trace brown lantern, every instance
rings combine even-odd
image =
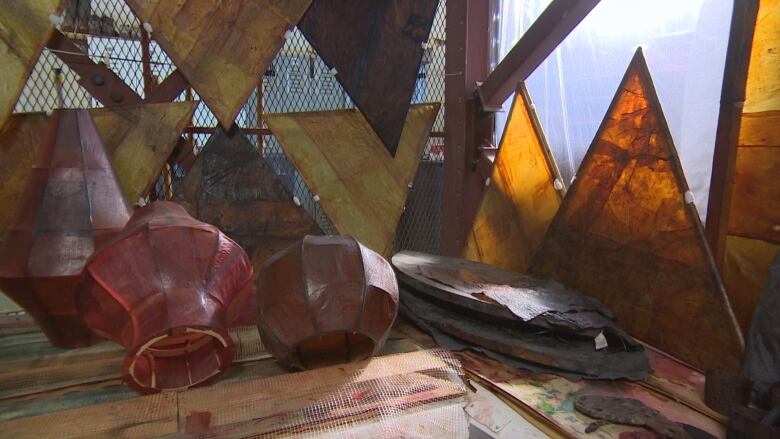
[[[285,366],[304,369],[344,362],[361,360],[380,352],[397,314],[399,297],[397,282],[392,268],[386,260],[350,236],[313,236],[309,235],[268,260],[257,277],[256,285],[259,314],[258,325],[262,339],[269,351]]]
[[[156,202],[136,211],[123,231],[110,243],[97,252],[87,264],[84,275],[85,279],[78,293],[78,305],[88,326],[98,334],[122,344],[127,350],[122,372],[129,386],[143,393],[187,387],[201,383],[217,375],[231,363],[234,357],[234,345],[226,329],[239,319],[245,308],[254,306],[252,286],[253,271],[248,257],[242,249],[214,226],[195,220],[180,206],[171,202]]]
[[[97,339],[84,323],[78,312],[75,299],[77,288],[84,265],[94,250],[111,238],[125,226],[132,211],[125,199],[94,123],[87,110],[55,110],[50,118],[41,143],[37,148],[15,221],[8,229],[0,250],[0,288],[34,318],[54,346],[73,348],[90,344]],[[16,206],[4,206],[5,210]]]

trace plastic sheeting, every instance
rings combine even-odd
[[[598,128],[621,78],[637,46],[643,46],[664,111],[700,215],[705,218],[720,95],[733,2],[718,0],[603,0],[529,78],[527,84],[552,150],[567,184],[574,175]],[[546,0],[501,0],[499,24],[499,57],[504,56],[550,1]],[[507,115],[502,113],[497,119],[498,135],[502,131]],[[509,109],[511,99],[503,107]]]

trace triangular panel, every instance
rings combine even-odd
[[[175,201],[179,202],[194,216],[202,221],[215,225],[242,246],[250,256],[257,273],[267,258],[284,249],[307,234],[321,234],[320,228],[308,212],[294,203],[293,197],[282,184],[274,172],[239,128],[234,126],[227,134],[220,127],[198,155],[192,167],[176,189]]]
[[[384,1],[346,0],[316,0],[299,24],[299,28],[327,65],[335,69],[337,78],[391,154],[395,155],[414,90],[423,52],[422,44],[427,41],[439,0],[406,0]]]
[[[743,340],[704,236],[698,214],[689,197],[687,184],[642,53],[638,50],[631,63],[604,120],[579,169],[575,181],[564,200],[532,262],[531,271],[535,275],[552,278],[601,300],[614,311],[620,324],[632,335],[700,368],[738,370],[742,354]]]
[[[0,127],[12,111],[26,82],[27,78],[35,63],[52,30],[50,16],[55,15],[61,10],[63,0],[30,0],[24,1],[14,0],[3,4],[0,8],[0,67],[0,119]]]
[[[158,42],[195,90],[217,117],[223,127],[230,129],[241,107],[247,100],[285,40],[286,31],[294,27],[308,7],[312,0],[240,0],[209,2],[193,0],[176,1],[160,0],[127,0],[128,5],[142,21],[151,25],[153,39]]]
[[[108,151],[112,158],[112,163],[118,178],[126,195],[131,202],[136,202],[139,197],[145,195],[159,176],[166,161],[176,146],[182,132],[190,122],[198,101],[184,102],[151,104],[91,110],[95,123]]]
[[[396,156],[392,158],[362,114],[355,110],[341,110],[301,113],[266,114],[266,121],[290,160],[294,163],[307,185],[319,198],[319,203],[339,233],[351,235],[373,250],[387,256],[391,253],[395,231],[424,149],[439,108],[439,104],[421,104],[410,107]]]
[[[517,91],[491,174],[489,186],[485,191],[464,249],[465,258],[520,272],[525,272],[548,227],[560,205],[564,188],[560,175],[548,146],[525,88],[521,86]]]
[[[745,97],[733,172],[733,186],[724,190],[731,190],[727,232],[725,238],[723,266],[725,283],[736,315],[744,332],[750,327],[754,310],[769,280],[769,269],[775,254],[780,253],[780,184],[777,180],[780,175],[780,55],[780,0],[761,0],[759,7],[754,34],[745,92]]]

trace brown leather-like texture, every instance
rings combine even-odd
[[[743,330],[748,330],[761,293],[769,281],[769,267],[775,255],[780,254],[780,168],[780,55],[780,0],[762,0],[759,5],[745,91],[745,99],[741,120],[731,194],[723,264],[724,280],[737,317]]]
[[[353,236],[365,245],[386,257],[391,255],[396,229],[421,160],[424,149],[439,108],[439,104],[417,104],[410,107],[397,153],[394,158],[389,154],[361,113],[353,109],[309,112],[267,114],[265,119],[289,159],[293,162],[309,189],[318,196],[320,205],[338,233]]]
[[[705,238],[696,207],[684,199],[688,186],[640,48],[632,60],[604,120],[579,169],[576,177],[532,262],[531,273],[539,277],[552,278],[602,301],[614,311],[619,324],[635,337],[702,369],[717,368],[733,371],[738,369],[744,347],[743,340]]]
[[[247,0],[213,1],[188,0],[180,1],[158,0],[127,0],[128,5],[143,23],[149,23],[152,29],[151,36],[162,47],[195,90],[216,116],[222,126],[228,129],[233,125],[235,117],[261,79],[276,54],[284,44],[286,31],[291,31],[309,6],[312,0]]]
[[[308,212],[293,202],[293,195],[284,187],[274,171],[238,127],[234,126],[227,134],[219,127],[198,155],[193,165],[176,189],[175,200],[183,205],[192,216],[217,227],[241,245],[250,256],[257,273],[267,259],[308,234],[321,234],[320,228]],[[254,324],[254,319],[246,324]]]
[[[423,53],[423,44],[427,41],[437,9],[438,0],[315,0],[299,24],[299,29],[328,66],[336,70],[336,77],[393,157],[397,150],[409,106],[412,98]]]
[[[392,259],[401,289],[401,308],[405,316],[434,336],[443,347],[458,350],[468,348],[480,350],[488,355],[527,369],[563,374],[568,377],[599,379],[645,379],[651,371],[642,346],[615,324],[611,310],[598,301],[551,280],[535,278],[531,276],[468,260],[405,251],[396,254]]]
[[[122,229],[130,217],[131,209],[124,197],[94,123],[87,110],[55,110],[49,121],[32,163],[26,160],[23,164],[31,167],[15,220],[8,229],[0,251],[0,288],[33,316],[53,345],[63,347],[76,347],[90,345],[96,339],[80,318],[75,301],[76,291],[84,265],[93,252]]]
[[[8,0],[3,2],[0,14],[0,71],[0,127],[10,115],[21,93],[30,73],[53,29],[49,16],[58,14],[65,4],[65,0]]]
[[[93,255],[84,271],[84,282],[78,292],[77,303],[86,323],[95,333],[121,344],[128,351],[123,366],[123,374],[129,386],[142,393],[188,387],[209,380],[229,366],[235,355],[233,343],[227,331],[250,308],[255,306],[252,284],[253,272],[248,256],[237,244],[213,226],[194,219],[177,203],[160,201],[136,210],[126,227],[109,243]]]
[[[94,121],[121,186],[128,200],[133,204],[140,196],[145,196],[158,177],[166,161],[177,144],[182,131],[189,121],[197,105],[196,101],[185,102],[161,103],[92,109],[88,110]],[[0,240],[2,240],[6,230],[14,221],[21,205],[24,185],[32,170],[32,164],[46,132],[49,119],[44,113],[20,113],[12,115],[0,130],[0,175],[4,176],[0,189]]]
[[[463,254],[464,258],[485,263],[520,272],[525,272],[548,227],[561,203],[565,189],[555,162],[525,87],[521,85],[516,92],[512,107],[495,160],[488,187],[484,192],[481,203],[465,245]],[[556,189],[556,179],[560,189]]]
[[[264,344],[280,363],[287,367],[303,369],[365,359],[380,352],[397,314],[399,299],[397,282],[389,262],[350,236],[307,236],[268,260],[256,280],[259,313],[258,326]]]

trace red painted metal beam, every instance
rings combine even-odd
[[[480,152],[479,146],[490,143],[492,136],[492,117],[480,111],[475,96],[477,82],[485,79],[488,75],[491,7],[491,0],[448,0],[447,5],[446,30],[447,46],[445,64],[445,140],[443,220],[442,229],[442,250],[445,255],[460,256],[468,228],[473,220],[484,187],[483,180],[476,169]]]
[[[721,97],[721,103],[715,142],[705,233],[718,266],[722,267],[728,221],[730,211],[734,173],[739,133],[741,125],[742,108],[745,99],[747,75],[759,4],[759,0],[735,0],[733,9]]]
[[[54,30],[48,43],[47,47],[67,65],[80,76],[79,84],[105,106],[130,105],[139,104],[143,102],[140,96],[112,71],[102,63],[97,64],[77,45],[59,31]]]
[[[483,108],[487,111],[499,111],[503,103],[515,90],[518,84],[527,79],[530,75],[552,52],[597,4],[601,0],[554,0],[542,13],[499,64],[478,89]]]
[[[189,84],[183,74],[178,69],[174,71],[160,83],[155,86],[151,92],[146,95],[145,101],[155,103],[170,102],[174,101],[177,97],[183,93]]]

